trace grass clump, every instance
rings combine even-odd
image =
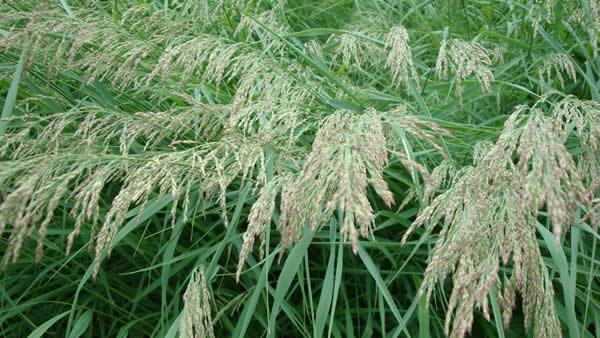
[[[600,174],[600,116],[597,57],[598,5],[595,0],[559,1],[301,1],[125,1],[63,0],[58,2],[13,0],[1,4],[0,96],[4,98],[0,132],[0,236],[4,267],[0,290],[0,331],[3,335],[130,336],[240,337],[249,336],[482,336],[595,337],[600,312],[597,257]]]

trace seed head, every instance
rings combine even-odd
[[[564,88],[564,79],[562,74],[566,74],[572,81],[577,82],[577,77],[575,67],[569,55],[565,54],[558,53],[550,55],[545,61],[543,65],[538,69],[539,75],[540,86],[543,88],[546,83],[553,80],[553,74],[558,78],[562,88]]]
[[[184,300],[184,308],[182,312],[182,317],[179,323],[179,336],[187,338],[215,338],[211,310],[211,305],[212,299],[211,294],[208,289],[205,273],[203,267],[198,267],[193,272],[183,298]]]
[[[387,67],[391,70],[394,82],[398,84],[409,81],[410,79],[414,80],[416,87],[419,88],[419,78],[412,59],[412,53],[408,44],[409,40],[408,30],[401,26],[396,26],[386,35],[386,48],[389,50],[386,62]]]
[[[475,42],[469,42],[458,39],[450,39],[442,42],[436,63],[436,73],[438,77],[447,76],[449,65],[451,70],[455,73],[456,81],[456,94],[462,99],[462,88],[461,84],[463,80],[467,79],[474,74],[482,91],[487,92],[491,90],[491,86],[494,80],[493,74],[490,68],[492,64],[492,51]]]
[[[546,209],[557,242],[561,241],[561,233],[572,224],[580,203],[587,206],[586,210],[592,209],[582,176],[575,160],[566,148],[562,128],[578,115],[582,106],[588,105],[568,98],[558,103],[554,111],[547,115],[543,110],[547,97],[531,107],[519,106],[506,122],[504,130],[495,144],[478,147],[475,165],[451,173],[450,188],[435,198],[419,214],[403,240],[417,227],[431,223],[426,233],[430,233],[436,224],[442,225],[436,245],[430,257],[420,292],[429,298],[436,283],[451,274],[454,283],[446,318],[445,331],[449,336],[464,337],[472,326],[474,309],[479,309],[489,317],[487,297],[492,287],[500,282],[500,265],[511,276],[504,279],[504,290],[500,296],[505,326],[510,320],[515,302],[515,290],[522,295],[526,327],[531,326],[535,317],[534,333],[535,337],[561,337],[560,325],[554,309],[552,284],[537,244],[536,228],[541,209]],[[439,172],[434,172],[433,186],[428,189],[428,196],[440,187],[440,177],[448,177],[448,164],[444,163]],[[578,131],[589,133],[589,126],[583,123]],[[595,111],[589,106],[585,110]]]

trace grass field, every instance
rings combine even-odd
[[[600,3],[595,0],[196,0],[6,0],[0,3],[0,230],[0,337],[598,337],[600,333],[600,261],[597,253],[600,218]]]

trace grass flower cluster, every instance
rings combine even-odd
[[[3,108],[0,123],[0,336],[212,337],[281,336],[308,337],[480,337],[594,337],[600,328],[600,290],[597,252],[600,215],[600,69],[598,58],[600,4],[595,0],[424,1],[182,0],[98,1],[94,0],[10,0],[0,3],[0,95]]]

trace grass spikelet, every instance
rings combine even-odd
[[[577,82],[577,77],[575,67],[571,60],[570,55],[557,53],[550,56],[545,60],[543,65],[539,69],[539,76],[540,86],[544,87],[545,83],[549,82],[553,80],[553,74],[557,77],[559,81],[562,89],[565,85],[564,82],[563,73],[567,75],[572,81]]]
[[[284,50],[284,44],[279,39],[277,35],[284,35],[289,32],[289,28],[285,23],[280,20],[280,16],[273,10],[269,10],[261,13],[255,18],[251,16],[247,16],[243,15],[236,29],[235,33],[236,35],[240,34],[243,29],[248,31],[246,41],[261,41],[266,51],[272,51],[277,54],[281,54]],[[262,25],[268,26],[268,30],[265,30]]]
[[[483,92],[489,92],[494,79],[494,76],[491,70],[492,62],[492,51],[487,49],[477,42],[469,42],[458,39],[450,39],[442,42],[436,63],[436,75],[440,78],[448,75],[449,66],[455,75],[456,83],[456,92],[457,96],[462,97],[462,88],[461,83],[474,74],[480,87]]]
[[[238,281],[244,264],[251,253],[256,238],[260,237],[260,258],[264,253],[263,248],[265,231],[268,231],[271,224],[272,217],[276,207],[276,199],[279,194],[282,185],[287,183],[285,178],[277,177],[261,188],[256,201],[251,208],[248,218],[248,227],[243,236],[243,245],[239,257],[236,274],[236,281]]]
[[[555,18],[555,14],[556,0],[535,0],[531,6],[529,10],[529,17],[531,20],[533,27],[533,33],[537,34],[539,29],[543,23],[551,23]]]
[[[68,192],[69,184],[81,174],[84,168],[76,167],[69,171],[63,171],[59,168],[53,167],[33,167],[25,169],[28,173],[14,182],[15,190],[6,194],[0,206],[0,234],[4,231],[7,224],[12,224],[12,229],[8,242],[8,250],[3,262],[5,266],[10,262],[14,263],[18,259],[23,241],[37,229],[38,243],[36,251],[36,261],[40,260],[43,254],[43,246],[48,226],[52,220],[53,215],[60,202]],[[11,170],[1,170],[5,179],[9,179]]]
[[[193,74],[206,80],[218,84],[224,79],[230,78],[245,70],[248,66],[239,62],[242,60],[234,61],[234,57],[244,45],[240,43],[228,43],[222,39],[209,35],[201,35],[182,41],[177,41],[168,46],[158,60],[157,65],[148,76],[147,84],[158,74],[162,74],[162,79],[165,80],[173,73],[175,69],[180,69],[181,73],[179,77],[180,86],[187,82]]]
[[[179,326],[179,336],[187,338],[215,338],[212,320],[211,307],[212,298],[208,289],[205,272],[202,267],[198,267],[193,272],[184,295],[184,307]]]
[[[387,67],[391,69],[393,78],[397,84],[411,80],[413,80],[417,88],[419,88],[419,78],[412,59],[412,53],[409,44],[408,45],[409,39],[408,31],[402,26],[396,26],[386,35],[386,47],[390,49],[386,60]]]
[[[332,66],[338,63],[346,69],[355,69],[359,70],[364,69],[367,65],[378,61],[385,55],[383,51],[380,47],[353,34],[347,33],[337,35],[333,35],[328,39],[328,43],[335,45],[335,47],[332,52],[332,58],[331,62]]]
[[[429,203],[439,189],[446,188],[452,185],[452,183],[456,180],[457,176],[457,171],[452,162],[448,160],[444,160],[437,166],[433,170],[423,195],[423,199]]]
[[[566,138],[571,133],[576,135],[581,148],[580,158],[578,162],[579,171],[587,180],[588,184],[597,180],[600,176],[600,106],[597,102],[586,100],[581,100],[571,95],[569,95],[555,104],[553,108],[553,114],[556,128]]]
[[[305,49],[313,56],[318,58],[318,59],[322,60],[324,59],[322,47],[321,46],[317,41],[313,40],[309,40],[305,45]]]
[[[336,63],[337,59],[341,57],[341,62],[345,67],[349,67],[352,63],[360,68],[362,56],[365,53],[361,46],[358,38],[350,34],[343,34],[338,36],[334,35],[329,39],[333,42],[335,42],[339,45],[334,49],[332,63]]]
[[[228,123],[228,127],[237,129],[248,135],[261,134],[268,138],[283,136],[287,136],[291,143],[298,133],[297,127],[305,117],[306,111],[303,106],[310,105],[315,100],[306,82],[290,74],[302,74],[301,66],[291,65],[287,73],[270,65],[257,64],[249,69],[241,78],[236,92],[232,101],[232,112]]]

